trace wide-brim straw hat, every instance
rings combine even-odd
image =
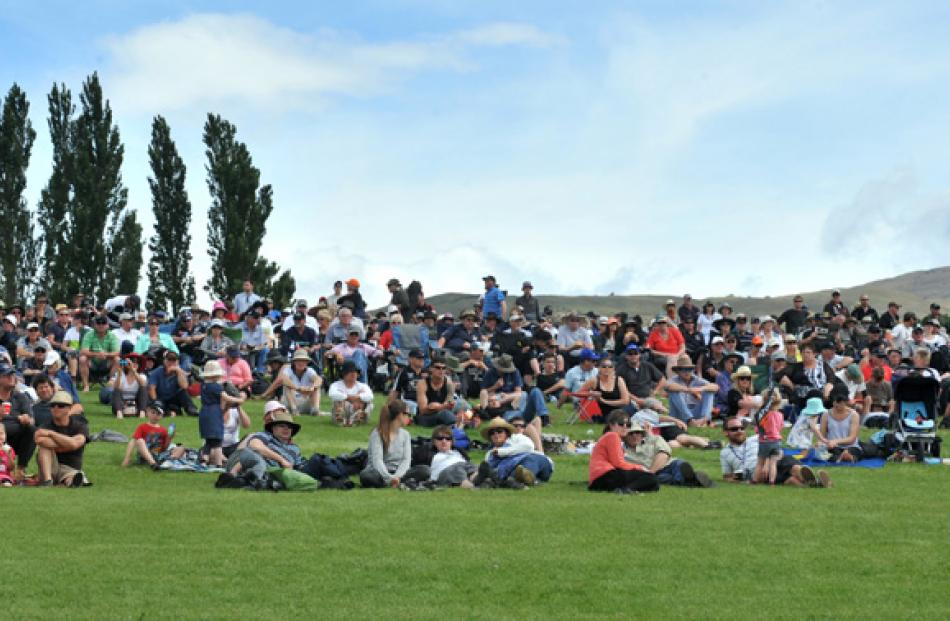
[[[491,432],[492,430],[500,428],[504,429],[508,432],[509,436],[515,434],[515,428],[501,417],[494,417],[480,432],[481,434],[486,440],[490,438]]]

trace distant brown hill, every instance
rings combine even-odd
[[[883,314],[890,300],[898,301],[905,310],[917,311],[918,315],[928,312],[930,302],[941,303],[945,313],[950,305],[950,266],[933,269],[906,273],[899,276],[850,287],[841,287],[842,298],[849,307],[856,305],[861,294],[866,292],[870,297],[872,306]],[[592,311],[600,315],[609,315],[621,311],[646,317],[659,313],[666,299],[673,298],[679,306],[682,302],[682,293],[666,295],[642,295],[568,296],[537,293],[541,306],[551,305],[557,316],[572,310],[583,313]],[[790,307],[794,292],[783,296],[769,297],[713,296],[709,298],[717,304],[728,301],[736,311],[754,315],[777,314]],[[474,305],[478,298],[478,294],[458,293],[445,293],[427,296],[427,300],[441,312],[457,313]],[[831,290],[800,292],[810,310],[819,310],[830,298]],[[520,292],[508,291],[512,298],[519,296]],[[694,303],[701,305],[706,300],[696,299]]]

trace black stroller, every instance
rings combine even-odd
[[[939,440],[936,433],[937,401],[939,382],[929,374],[913,371],[898,381],[894,391],[895,410],[891,420],[891,426],[898,449],[904,450],[916,456],[918,462],[922,462],[926,456],[940,457]]]

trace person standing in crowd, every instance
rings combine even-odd
[[[483,318],[493,312],[499,320],[503,320],[508,317],[507,310],[507,303],[505,297],[505,293],[498,287],[496,278],[492,275],[483,276],[483,280],[485,292],[483,300],[482,315]]]
[[[809,312],[803,308],[804,302],[802,295],[796,295],[793,299],[793,307],[784,311],[777,319],[777,323],[784,327],[785,334],[799,335],[803,329]]]
[[[525,319],[529,325],[539,323],[542,317],[539,302],[537,298],[533,296],[533,284],[529,281],[524,281],[522,285],[522,291],[523,295],[515,299],[515,304],[523,309],[523,314]]]
[[[243,282],[241,293],[235,296],[233,301],[235,312],[239,317],[243,317],[261,298],[254,291],[254,285],[252,281],[248,279]]]
[[[353,316],[361,320],[366,320],[366,304],[360,293],[359,289],[361,284],[359,280],[355,278],[350,278],[344,282],[348,292],[336,301],[340,307],[346,306],[351,309]]]

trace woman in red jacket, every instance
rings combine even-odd
[[[654,474],[640,466],[625,461],[622,437],[630,426],[629,417],[623,410],[612,410],[608,416],[605,430],[592,451],[589,468],[589,491],[619,491],[623,493],[659,491],[659,484]]]

